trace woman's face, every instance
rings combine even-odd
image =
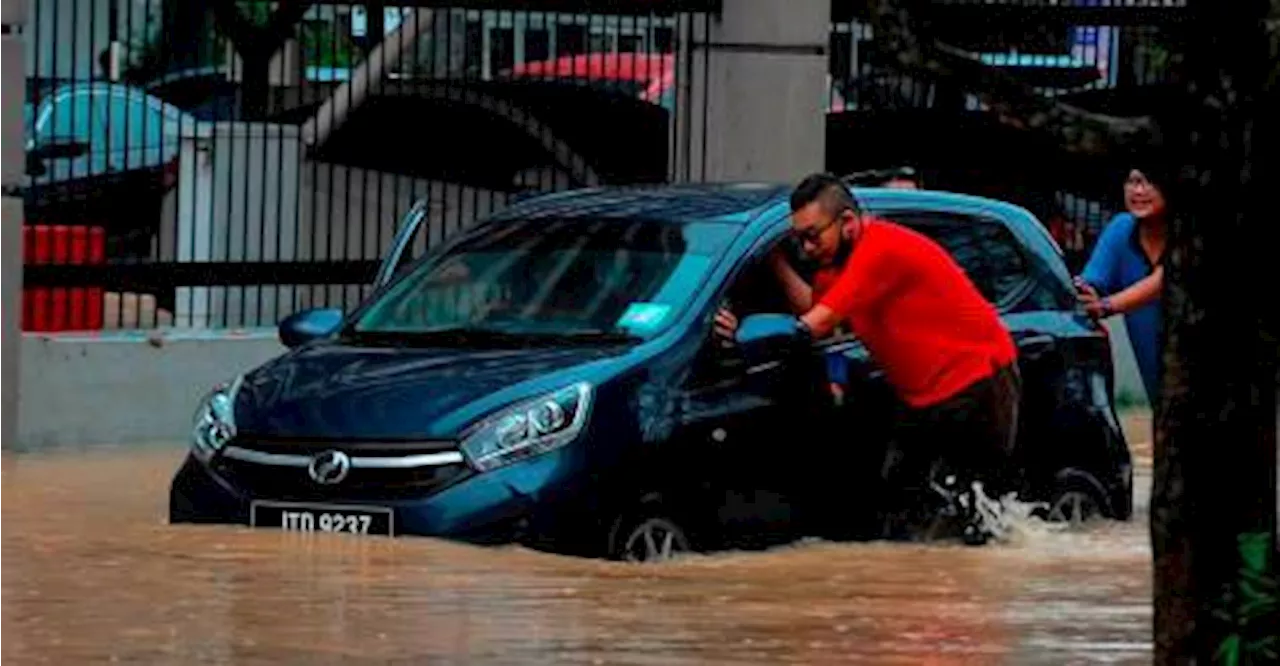
[[[1144,219],[1149,217],[1162,215],[1165,211],[1166,203],[1162,193],[1141,171],[1134,169],[1129,174],[1124,184],[1124,196],[1126,209],[1138,219]]]

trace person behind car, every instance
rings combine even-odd
[[[815,338],[824,338],[843,323],[860,338],[900,400],[900,413],[895,421],[894,445],[905,458],[890,481],[891,514],[911,510],[919,492],[929,489],[932,464],[942,455],[968,478],[999,494],[1014,489],[1015,475],[1010,461],[1015,439],[1021,388],[1016,346],[996,311],[945,249],[924,235],[892,222],[862,214],[848,187],[836,176],[815,173],[798,184],[791,195],[791,230],[806,254],[820,265],[810,286],[778,251],[770,257],[771,265],[800,321],[799,325]],[[715,326],[721,335],[732,335],[738,323],[732,312],[718,312]],[[965,537],[983,538],[971,511]],[[973,510],[972,486],[967,482],[959,492],[970,495],[968,507]]]
[[[879,186],[891,189],[901,189],[918,190],[923,189],[923,184],[922,180],[913,168],[906,167],[888,178]]]
[[[1106,226],[1097,241],[1086,265],[1076,281],[1080,301],[1089,315],[1097,320],[1123,314],[1129,339],[1148,399],[1154,401],[1158,394],[1160,367],[1162,314],[1159,298],[1163,283],[1163,268],[1159,265],[1166,246],[1167,223],[1166,178],[1155,168],[1129,170],[1123,189],[1126,212],[1117,214]]]

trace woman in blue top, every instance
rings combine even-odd
[[[1162,288],[1163,268],[1159,265],[1165,251],[1167,231],[1167,202],[1164,194],[1168,181],[1152,169],[1131,169],[1124,183],[1124,204],[1127,212],[1117,214],[1104,228],[1081,275],[1077,279],[1080,299],[1088,313],[1096,319],[1122,314],[1148,399],[1153,405],[1158,398],[1162,343],[1162,310],[1158,299]]]

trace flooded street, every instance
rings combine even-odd
[[[1030,664],[1149,663],[1150,583],[1146,514],[1150,462],[1149,421],[1139,414],[1125,419],[1138,466],[1138,515],[1129,524],[1104,523],[1079,533],[1031,534],[1015,543],[983,547],[810,543],[763,553],[733,553],[659,565],[632,565],[571,559],[514,548],[485,549],[420,538],[377,539],[165,524],[168,482],[184,452],[181,448],[97,450],[81,453],[7,455],[3,458],[3,660],[5,664],[662,664]]]

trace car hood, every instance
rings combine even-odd
[[[625,353],[624,347],[593,347],[514,349],[395,349],[324,345],[300,349],[246,375],[237,399],[236,415],[238,430],[245,436],[347,440],[438,438],[456,436],[458,412],[518,383]]]

